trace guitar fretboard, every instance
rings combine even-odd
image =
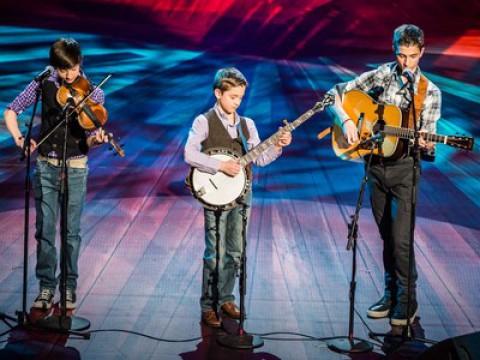
[[[382,130],[385,134],[389,135],[393,135],[401,138],[408,139],[414,139],[414,130],[409,128],[395,127],[386,125]],[[448,136],[444,135],[429,133],[422,133],[422,137],[429,142],[441,143],[448,144]]]

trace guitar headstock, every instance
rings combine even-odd
[[[331,105],[335,103],[335,97],[333,94],[327,93],[326,93],[321,101],[315,103],[314,107],[311,109],[315,112],[323,111],[324,108]]]
[[[474,143],[474,139],[473,137],[461,136],[448,136],[447,143],[448,145],[461,149],[470,151],[473,149]]]

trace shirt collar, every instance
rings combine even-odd
[[[392,76],[393,76],[397,79],[399,79],[401,75],[400,69],[397,62],[396,61],[391,63],[391,68]],[[418,65],[414,72],[415,78],[415,83],[417,83],[418,82],[421,75],[422,74],[419,66]]]
[[[229,125],[230,126],[237,126],[240,120],[240,118],[237,112],[234,113],[234,117],[235,119],[234,124],[231,124],[230,120],[225,113],[221,108],[217,101],[214,106],[214,109],[221,121]]]

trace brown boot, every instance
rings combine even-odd
[[[205,311],[202,311],[202,322],[208,326],[214,328],[219,328],[221,327],[221,323],[219,318],[214,310],[209,310]]]
[[[240,319],[240,312],[238,307],[232,302],[227,302],[222,305],[221,308],[224,314],[233,319]]]

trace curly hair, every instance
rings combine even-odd
[[[395,29],[393,35],[393,45],[394,49],[398,49],[399,46],[413,46],[417,45],[421,50],[424,46],[424,34],[422,30],[418,26],[410,24],[403,24]]]

